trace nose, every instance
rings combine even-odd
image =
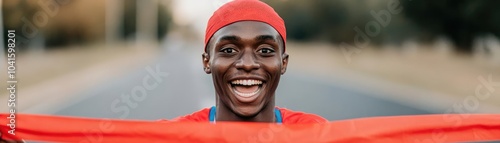
[[[253,70],[259,69],[260,68],[260,64],[257,63],[255,58],[253,54],[250,52],[245,52],[236,63],[235,66],[237,69],[242,70],[249,72]]]

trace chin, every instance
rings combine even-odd
[[[257,107],[234,107],[233,112],[237,114],[235,115],[241,116],[239,117],[250,118],[255,117],[261,110],[261,108]]]

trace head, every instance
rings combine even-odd
[[[202,55],[203,64],[205,72],[212,75],[213,81],[215,87],[217,103],[217,108],[224,108],[217,111],[227,111],[234,115],[243,119],[256,117],[263,113],[272,112],[275,104],[275,92],[277,88],[281,77],[286,71],[288,60],[288,54],[285,53],[285,39],[286,35],[283,20],[268,6],[260,1],[250,0],[236,0],[225,5],[215,12],[208,24],[205,42],[205,51]],[[268,12],[277,16],[267,16],[267,19],[260,16],[266,14],[266,8]],[[220,23],[219,16],[220,14],[224,15],[225,22]],[[246,8],[246,10],[237,9],[242,7]]]

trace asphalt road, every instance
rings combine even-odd
[[[49,111],[58,115],[78,116],[104,118],[139,119],[153,120],[162,119],[169,119],[196,111],[214,105],[215,101],[213,86],[210,75],[203,73],[201,62],[201,50],[193,47],[201,47],[201,45],[182,43],[178,39],[168,41],[162,46],[163,50],[160,57],[152,63],[147,63],[143,68],[135,69],[124,76],[100,83],[96,83],[94,87],[76,95],[72,101],[59,105],[58,111]],[[297,71],[297,69],[289,68],[286,74],[282,77],[277,93],[277,106],[318,114],[330,120],[336,120],[365,117],[421,114],[438,113],[434,111],[426,111],[388,100],[376,98],[377,91],[370,91],[354,85],[345,85],[343,81],[331,81],[315,75],[308,75]]]

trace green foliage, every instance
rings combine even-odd
[[[402,1],[404,7],[405,7],[404,11],[407,17],[425,31],[433,35],[444,35],[449,37],[454,42],[458,49],[457,50],[464,52],[469,52],[473,49],[471,48],[474,37],[489,33],[500,35],[500,9],[497,7],[500,5],[500,1],[494,0],[482,0],[478,1],[470,0],[441,0],[437,1]]]
[[[409,39],[416,39],[422,42],[432,42],[436,37],[445,36],[452,40],[458,51],[465,52],[471,52],[472,42],[476,36],[491,33],[500,36],[500,1],[496,0],[483,0],[479,1],[469,0],[444,0],[430,1],[408,0],[399,0],[400,4],[403,9],[402,13],[391,15],[391,20],[389,25],[381,28],[381,34],[370,38],[371,44],[390,43],[400,43]],[[353,28],[358,27],[363,30],[368,22],[375,20],[369,11],[378,11],[387,9],[387,4],[398,0],[381,0],[377,1],[361,0],[263,0],[276,10],[285,21],[287,29],[288,38],[294,40],[324,40],[336,43],[352,43],[356,33],[354,32]]]
[[[136,33],[136,22],[137,10],[136,8],[137,0],[125,0],[124,3],[124,8],[125,6],[123,17],[123,22],[122,24],[123,28],[121,36],[125,39],[132,36]],[[172,20],[172,17],[168,9],[164,6],[160,4],[158,4],[158,15],[157,13],[158,19],[157,36],[156,38],[159,40],[163,38],[168,32],[168,28]]]
[[[327,35],[330,37],[336,37],[336,34],[328,34],[333,33],[337,30],[348,21],[347,14],[347,9],[342,6],[342,1],[320,0],[314,2],[301,0],[278,1],[274,0],[265,1],[270,4],[280,15],[285,21],[287,29],[287,34],[291,39],[300,40],[310,40],[314,38],[325,38],[321,36]]]

